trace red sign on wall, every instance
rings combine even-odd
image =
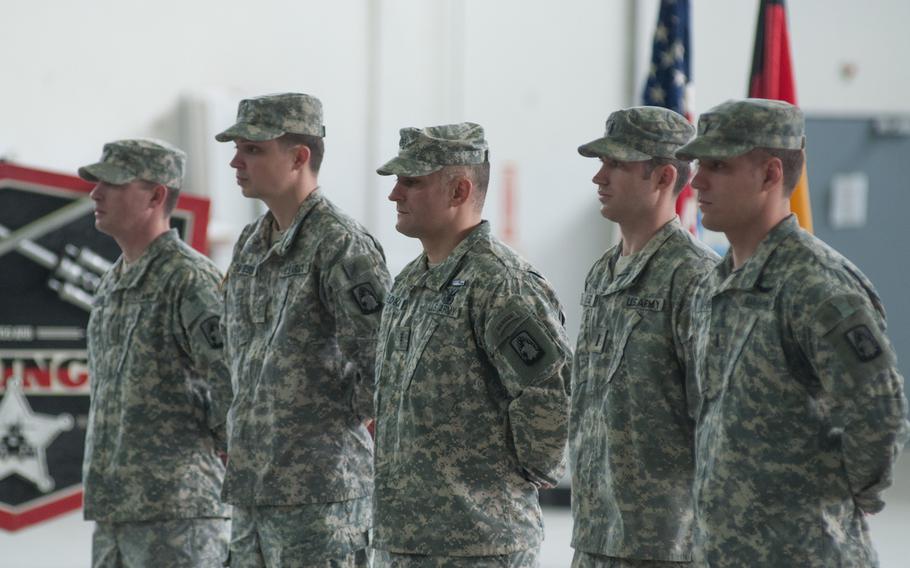
[[[93,289],[103,271],[121,253],[113,239],[96,231],[88,193],[94,186],[77,177],[38,170],[0,161],[0,396],[0,529],[15,531],[82,507],[81,467],[89,403],[89,372],[86,355],[86,332]],[[183,239],[204,253],[210,201],[182,194],[171,220]]]

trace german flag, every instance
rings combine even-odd
[[[752,97],[786,101],[797,106],[796,88],[791,57],[785,0],[760,0],[760,8],[755,39],[748,95]],[[791,209],[796,214],[801,226],[808,231],[812,232],[812,219],[806,167],[791,197]]]

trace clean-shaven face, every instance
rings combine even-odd
[[[440,170],[424,176],[398,176],[394,188],[387,198],[396,204],[397,217],[396,228],[400,233],[413,238],[423,238],[434,235],[446,223],[451,212],[450,203],[450,191],[445,187],[446,175]]]
[[[294,167],[296,154],[295,149],[284,146],[276,139],[261,142],[238,139],[235,143],[235,154],[229,165],[236,170],[236,179],[245,197],[262,199],[281,194],[292,185],[292,174]]]
[[[115,238],[128,236],[135,228],[143,223],[154,211],[151,203],[155,184],[139,180],[135,180],[124,184],[112,184],[102,181],[97,184],[89,194],[94,203],[94,213],[96,229]]]
[[[650,176],[644,176],[646,162],[642,161],[634,162],[628,162],[616,160],[606,157],[601,157],[601,168],[591,180],[597,185],[598,198],[601,204],[601,215],[610,220],[619,223],[632,219],[651,203],[652,197]]]

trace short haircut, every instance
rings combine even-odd
[[[484,204],[490,177],[490,162],[486,162],[479,164],[465,165],[445,166],[446,181],[448,182],[462,176],[471,180],[474,187],[474,198],[475,206],[478,211],[482,210]]]
[[[322,137],[304,134],[286,133],[277,139],[283,148],[289,149],[292,147],[302,145],[307,147],[310,151],[309,167],[312,174],[318,174],[324,155],[324,141]]]
[[[756,148],[749,153],[754,163],[759,165],[771,158],[776,158],[780,160],[782,165],[784,194],[788,196],[792,194],[802,174],[805,161],[805,155],[802,149]]]
[[[170,216],[176,207],[180,194],[180,190],[169,187],[166,187],[167,193],[164,211],[166,216]]]
[[[691,165],[689,161],[672,158],[654,157],[645,162],[644,173],[643,172],[644,179],[648,179],[656,168],[668,165],[673,166],[677,173],[677,178],[673,190],[673,195],[678,195],[688,183],[691,171]]]
[[[167,192],[165,197],[164,206],[164,213],[165,217],[169,217],[174,210],[179,199],[180,189],[164,186]],[[150,191],[163,184],[146,180],[139,180],[144,184],[145,188]]]

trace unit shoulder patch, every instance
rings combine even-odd
[[[853,349],[856,355],[861,362],[868,362],[873,360],[882,354],[882,349],[874,335],[866,325],[862,324],[851,328],[843,334],[848,343]]]
[[[521,330],[510,338],[509,342],[511,347],[522,361],[528,366],[532,365],[541,359],[545,354],[544,350],[527,331]]]
[[[372,284],[368,282],[356,285],[351,289],[351,293],[356,303],[363,314],[370,314],[378,311],[383,307]]]
[[[213,349],[219,349],[223,348],[223,340],[220,328],[220,318],[217,316],[212,316],[207,318],[200,323],[200,330],[208,345]]]

